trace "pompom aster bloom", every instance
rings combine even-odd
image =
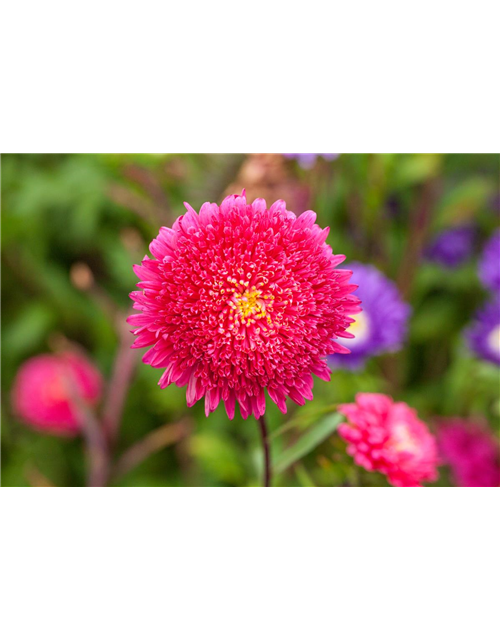
[[[474,321],[471,326],[467,329],[465,334],[471,349],[479,358],[493,363],[500,366],[500,296],[489,301],[479,310]]]
[[[339,154],[332,154],[300,153],[293,153],[289,154],[283,154],[285,158],[292,159],[296,159],[301,166],[305,169],[309,169],[313,167],[318,157],[322,157],[324,159],[328,161],[332,161],[338,158]]]
[[[82,355],[72,352],[66,352],[61,354],[42,354],[29,359],[19,368],[12,390],[12,406],[19,419],[41,431],[57,435],[76,435],[80,430],[80,422],[77,408],[73,399],[76,393],[87,404],[96,405],[102,393],[102,379],[98,370]]]
[[[426,426],[418,417],[414,409],[402,402],[394,402],[390,397],[375,393],[358,393],[355,403],[340,405],[338,410],[347,417],[347,422],[340,425],[338,431],[340,435],[348,444],[347,450],[357,464],[370,471],[378,471],[386,475],[390,483],[395,486],[421,486],[421,482],[431,482],[436,480],[438,459],[435,439]]]
[[[442,232],[435,237],[431,242],[426,251],[426,256],[432,261],[436,262],[445,267],[452,269],[457,267],[462,264],[471,257],[473,253],[476,233],[475,228],[470,225],[465,225],[453,228]]]
[[[457,485],[467,487],[479,487],[500,486],[500,447],[498,441],[490,431],[483,425],[473,421],[460,418],[449,418],[439,420],[437,434],[439,450],[443,461],[451,467],[454,480]]]
[[[187,405],[192,406],[204,396],[207,416],[223,401],[229,418],[233,418],[237,402],[244,419],[252,414],[258,419],[265,411],[265,390],[283,413],[287,396],[300,405],[312,398],[313,374],[325,380],[331,379],[326,357],[331,353],[348,351],[336,338],[347,336],[346,331],[359,307],[359,300],[351,293],[358,287],[350,283],[351,271],[336,268],[346,257],[334,254],[325,241],[329,230],[315,225],[316,213],[308,210],[298,217],[287,209],[284,201],[278,200],[268,209],[264,200],[258,198],[249,206],[243,196],[227,196],[221,205],[205,203],[198,214],[186,203],[187,212],[176,220],[172,228],[163,227],[149,247],[154,259],[146,258],[134,270],[141,280],[137,286],[143,290],[130,294],[139,313],[127,319],[135,328],[135,348],[152,347],[143,358],[143,362],[165,370],[158,383],[163,388],[173,383],[180,387],[187,384]]]
[[[479,265],[479,276],[484,286],[496,295],[500,295],[500,230],[498,230],[489,240],[485,246]]]
[[[341,338],[339,342],[350,349],[351,353],[347,355],[334,355],[329,357],[329,362],[332,368],[338,368],[359,369],[364,363],[367,358],[383,353],[397,351],[401,346],[406,336],[411,307],[403,301],[395,284],[373,266],[356,263],[352,263],[345,267],[353,271],[353,281],[358,284],[357,294],[361,301],[362,311],[356,315],[355,321],[347,330],[355,337],[351,339]]]

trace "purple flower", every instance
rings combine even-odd
[[[355,321],[347,330],[354,338],[339,338],[339,342],[351,350],[350,354],[335,354],[328,359],[332,368],[358,369],[362,367],[366,358],[383,353],[397,351],[400,347],[406,335],[409,316],[411,311],[410,306],[403,301],[395,284],[373,266],[359,263],[353,263],[344,268],[353,270],[352,282],[359,285],[356,295],[361,299],[362,311],[355,316]]]
[[[475,234],[475,229],[470,224],[445,230],[433,238],[425,253],[430,260],[438,263],[447,268],[455,268],[467,260],[472,254],[474,248]]]
[[[437,435],[439,451],[444,462],[448,464],[451,468],[455,483],[460,486],[474,487],[481,487],[500,486],[500,448],[498,442],[491,432],[481,424],[460,418],[447,418],[439,421]]]
[[[500,366],[500,297],[486,303],[479,311],[476,315],[475,321],[466,331],[466,335],[470,348],[481,358]]]
[[[500,294],[500,230],[497,230],[485,245],[479,265],[479,275],[484,286],[495,294]]]
[[[332,154],[296,153],[290,154],[282,154],[287,158],[292,159],[296,159],[301,166],[305,169],[309,169],[313,167],[318,157],[323,157],[325,160],[330,161],[337,159],[340,154]]]

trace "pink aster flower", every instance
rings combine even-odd
[[[500,487],[500,446],[498,440],[483,424],[461,418],[448,418],[439,420],[438,425],[438,444],[443,460],[450,466],[456,484],[460,486],[475,487]]]
[[[102,379],[98,370],[83,356],[74,352],[66,352],[61,354],[42,354],[29,359],[19,369],[12,390],[12,404],[14,411],[21,420],[39,430],[56,435],[76,435],[80,430],[80,422],[77,408],[73,399],[75,393],[85,402],[90,405],[96,404],[101,396],[102,386]]]
[[[137,328],[134,348],[151,347],[143,358],[143,362],[165,370],[158,383],[162,388],[174,383],[179,387],[187,385],[186,402],[190,407],[204,396],[207,416],[223,401],[229,418],[233,418],[237,402],[244,419],[253,414],[258,419],[265,411],[265,390],[284,414],[287,396],[300,405],[312,398],[313,374],[325,380],[331,379],[325,356],[330,354],[350,352],[335,339],[351,335],[345,332],[353,320],[350,316],[359,310],[358,299],[351,294],[357,287],[349,282],[352,271],[336,268],[346,257],[335,255],[325,241],[329,230],[315,225],[316,213],[308,210],[298,217],[286,209],[285,201],[279,200],[268,209],[264,199],[257,199],[249,206],[243,196],[227,196],[221,205],[205,203],[198,214],[186,203],[187,212],[178,218],[171,228],[162,227],[150,247],[153,258],[145,257],[141,265],[134,267],[141,291],[130,294],[139,313],[127,321]]]
[[[421,486],[422,482],[436,481],[438,459],[435,439],[426,426],[418,417],[416,411],[403,402],[394,402],[390,397],[375,393],[358,393],[355,403],[340,405],[338,410],[346,416],[347,422],[340,425],[339,434],[348,444],[347,450],[357,464],[370,471],[378,471],[386,475],[393,486]]]

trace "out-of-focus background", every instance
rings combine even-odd
[[[500,220],[499,155],[278,154],[234,155],[4,155],[2,159],[2,484],[6,486],[42,485],[77,486],[87,484],[87,453],[81,437],[62,437],[31,428],[14,413],[11,401],[12,386],[21,364],[37,354],[77,349],[93,362],[104,378],[103,397],[95,413],[115,410],[116,434],[108,483],[122,486],[223,485],[260,485],[262,456],[256,420],[228,419],[222,406],[206,419],[202,402],[188,410],[183,389],[172,386],[162,391],[157,385],[161,372],[139,362],[142,351],[129,351],[130,339],[124,320],[132,307],[128,296],[138,281],[131,268],[143,258],[161,225],[170,226],[189,202],[197,211],[206,200],[219,203],[225,195],[246,189],[247,199],[285,200],[291,211],[316,210],[319,224],[332,228],[328,240],[335,253],[344,253],[351,260],[373,265],[397,286],[401,296],[412,307],[406,336],[398,352],[367,357],[360,369],[334,369],[331,382],[315,381],[315,399],[301,408],[289,403],[289,414],[283,417],[272,403],[267,402],[274,457],[278,457],[338,402],[351,402],[358,391],[384,392],[412,406],[435,433],[441,417],[468,418],[497,438],[500,412],[498,365],[473,348],[465,336],[479,309],[492,297],[477,273],[485,246],[498,228]],[[333,434],[275,475],[276,485],[330,486],[387,485],[385,478],[354,465],[341,439]],[[437,485],[455,484],[448,466],[443,463]]]
[[[384,476],[355,467],[335,429],[334,408],[360,391],[385,393],[412,406],[440,439],[441,462],[439,482],[425,487],[424,628],[425,640],[455,640],[460,627],[466,640],[495,638],[498,627],[498,497],[497,493],[500,402],[500,316],[499,299],[500,153],[192,154],[167,153],[21,154],[1,156],[1,216],[0,635],[3,640],[97,640],[91,629],[102,625],[111,640],[261,640],[263,626],[262,453],[255,419],[229,421],[222,406],[206,419],[202,402],[188,410],[183,389],[157,387],[161,371],[139,362],[143,350],[132,351],[127,317],[137,279],[131,268],[142,260],[161,225],[170,226],[189,202],[195,209],[246,189],[247,198],[284,199],[295,214],[313,208],[322,227],[330,226],[329,243],[353,268],[364,310],[355,323],[351,355],[332,360],[332,382],[315,381],[313,401],[300,408],[289,401],[286,417],[267,401],[273,460],[280,462],[272,493],[272,640],[389,640],[400,602],[395,584],[394,495]],[[93,369],[81,369],[83,405],[56,364],[68,352]],[[105,429],[110,449],[108,487],[99,494],[99,432]],[[466,483],[491,485],[471,488],[490,501],[470,519]],[[79,433],[63,401],[68,395],[85,417],[85,438]],[[474,626],[463,631],[464,618]]]

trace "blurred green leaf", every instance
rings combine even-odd
[[[329,415],[312,427],[292,445],[276,457],[273,466],[275,472],[279,474],[283,472],[296,462],[304,457],[335,432],[337,428],[344,418],[340,413],[334,413]]]
[[[472,222],[477,211],[486,206],[487,202],[493,195],[495,191],[495,181],[481,176],[474,176],[462,182],[446,194],[438,208],[435,224],[435,228],[444,228],[451,225]]]
[[[43,341],[46,334],[53,324],[55,317],[54,311],[45,302],[33,302],[25,308],[15,321],[10,323],[4,333],[4,345],[9,347],[4,350],[4,356],[11,358],[16,358],[26,355],[39,346]]]
[[[425,181],[437,175],[440,169],[443,157],[439,154],[411,154],[413,155],[399,157],[396,163],[395,178],[398,186],[407,186]]]

